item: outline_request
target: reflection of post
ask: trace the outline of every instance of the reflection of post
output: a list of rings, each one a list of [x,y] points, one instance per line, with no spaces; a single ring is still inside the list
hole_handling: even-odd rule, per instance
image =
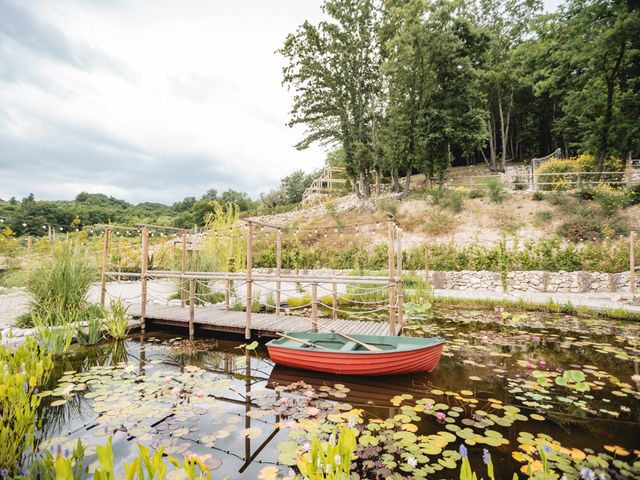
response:
[[[139,356],[139,375],[143,375],[145,373],[146,353],[146,349],[144,339],[144,335],[140,335],[139,338],[140,349]]]
[[[278,315],[280,314],[281,293],[281,283],[280,279],[281,271],[281,253],[282,231],[278,228],[276,232],[276,272],[277,278],[275,288],[276,286],[275,299],[275,314]]]
[[[246,270],[246,314],[245,335],[245,339],[250,339],[251,335],[251,324],[252,302],[252,251],[253,229],[253,224],[248,221],[247,226]]]
[[[194,335],[194,328],[195,306],[195,279],[191,278],[189,282],[189,336],[191,339]]]
[[[183,308],[185,307],[186,287],[186,280],[185,276],[187,264],[187,233],[185,230],[182,234],[181,264],[181,283],[180,291],[181,307]]]
[[[402,276],[403,272],[402,251],[402,245],[401,241],[402,235],[402,229],[400,225],[396,226],[397,242],[397,270],[396,274],[397,278],[397,291],[398,305],[397,309],[398,317],[398,323],[401,328],[404,322],[403,315],[403,281]],[[396,334],[395,329],[392,334],[392,336]]]
[[[629,236],[630,240],[630,250],[629,254],[630,262],[630,273],[629,277],[630,285],[630,292],[633,298],[637,293],[636,267],[635,264],[635,231],[631,231]]]
[[[230,306],[230,281],[229,279],[225,279],[225,310],[229,312]]]
[[[104,235],[103,250],[102,267],[101,276],[101,303],[102,307],[105,307],[106,297],[106,273],[108,268],[109,248],[109,239],[110,231],[109,227],[105,227],[103,234]]]
[[[147,227],[142,227],[142,247],[141,270],[141,305],[140,324],[143,334],[145,330],[145,324],[147,300],[147,280],[148,258],[149,244],[148,246],[149,236],[149,232]]]
[[[394,252],[394,230],[395,226],[392,220],[389,218],[388,225],[388,258],[389,280],[389,327],[390,335],[395,335],[395,295]]]
[[[245,350],[245,363],[246,361],[245,370],[245,428],[247,429],[251,428],[251,419],[250,415],[251,407],[251,360],[249,350]],[[245,439],[245,464],[249,462],[251,457],[251,448],[250,439],[248,434],[248,430],[246,430]]]

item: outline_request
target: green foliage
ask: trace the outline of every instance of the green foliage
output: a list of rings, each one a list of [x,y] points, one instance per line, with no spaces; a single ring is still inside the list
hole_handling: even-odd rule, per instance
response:
[[[342,427],[339,433],[337,442],[334,444],[314,438],[311,443],[311,451],[299,456],[297,464],[299,470],[303,477],[312,480],[348,480],[350,478],[351,461],[354,456],[357,444],[356,435],[352,428]]]
[[[52,362],[50,354],[45,350],[39,348],[35,339],[27,338],[25,342],[11,350],[0,344],[0,413],[0,469],[8,472],[5,478],[12,478],[18,470],[25,449],[34,447],[34,432],[36,425],[36,414],[42,398],[34,394],[37,387],[45,383],[52,368]]]
[[[541,192],[539,191],[537,191],[532,194],[532,200],[537,201],[541,201],[545,199],[545,195]]]
[[[79,320],[78,316],[72,317],[56,311],[50,311],[48,312],[33,312],[31,316],[35,330],[35,336],[42,347],[54,355],[60,355],[68,352],[76,332],[76,324]]]
[[[86,319],[86,326],[79,322],[76,325],[75,337],[78,343],[82,345],[96,345],[102,338],[102,331],[101,333],[102,321],[100,317],[90,317]]]
[[[131,318],[127,313],[128,307],[120,299],[112,299],[109,304],[109,308],[103,310],[104,318],[102,324],[106,334],[113,339],[120,340],[126,338],[129,330],[129,322]]]
[[[112,437],[108,437],[106,445],[98,445],[96,449],[97,459],[93,477],[89,476],[89,467],[86,463],[85,456],[85,450],[80,439],[69,456],[58,454],[54,456],[50,451],[45,451],[42,456],[31,468],[32,475],[43,480],[83,480],[91,478],[95,480],[115,480],[122,477],[116,476],[117,466],[114,457],[112,442]],[[124,480],[162,480],[170,478],[181,478],[191,480],[211,480],[210,470],[195,454],[184,458],[182,464],[172,456],[165,455],[163,446],[153,453],[142,444],[138,444],[139,454],[131,463],[122,463],[125,475]],[[172,465],[175,469],[172,474],[170,470]]]
[[[501,203],[507,196],[504,185],[499,179],[493,178],[487,179],[487,194],[490,200],[494,203]]]
[[[97,277],[97,272],[86,245],[73,239],[67,239],[51,246],[51,252],[46,254],[27,266],[26,270],[17,274],[26,276],[26,286],[31,298],[33,312],[47,315],[47,319],[54,324],[62,324],[67,316],[75,320],[87,308],[86,297],[91,284]],[[52,314],[59,314],[62,318],[56,319]]]

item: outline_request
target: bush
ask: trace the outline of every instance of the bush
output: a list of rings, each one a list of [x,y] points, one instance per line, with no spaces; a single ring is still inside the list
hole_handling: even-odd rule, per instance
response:
[[[444,210],[435,210],[437,211],[430,212],[426,218],[424,224],[424,230],[427,234],[437,236],[453,232],[457,227],[457,225],[454,216]]]
[[[549,211],[541,211],[534,214],[533,225],[539,228],[543,227],[553,220],[553,212]]]
[[[640,184],[629,189],[627,193],[627,199],[626,204],[629,205],[635,205],[640,204]]]
[[[537,191],[535,192],[534,192],[532,196],[532,200],[537,201],[541,201],[545,199],[544,193]]]
[[[611,215],[616,212],[621,208],[622,208],[625,202],[625,197],[623,192],[614,189],[606,184],[599,184],[595,190],[594,197],[595,201],[599,204],[603,212],[607,215]]]
[[[606,224],[607,220],[597,216],[590,216],[588,217],[577,217],[564,222],[557,228],[557,233],[567,239],[577,242],[587,240],[602,239],[616,235],[624,235],[628,234],[628,228],[625,223],[618,219],[611,219]]]
[[[443,202],[443,206],[447,209],[455,213],[461,212],[464,200],[464,194],[457,190],[448,190]]]
[[[507,198],[507,194],[504,187],[503,183],[499,180],[494,178],[490,178],[487,182],[488,195],[491,201],[495,203],[502,203],[503,200]]]
[[[482,190],[478,189],[471,189],[468,194],[469,198],[481,198],[484,196],[484,192]]]
[[[579,156],[566,159],[552,159],[545,162],[536,170],[535,174],[546,174],[538,179],[541,190],[565,190],[573,187],[578,177],[574,175],[562,175],[563,173],[586,172],[593,172],[597,171],[597,159],[592,155],[584,154]],[[608,158],[605,162],[605,170],[609,172],[621,172],[623,169],[623,164],[619,158]]]

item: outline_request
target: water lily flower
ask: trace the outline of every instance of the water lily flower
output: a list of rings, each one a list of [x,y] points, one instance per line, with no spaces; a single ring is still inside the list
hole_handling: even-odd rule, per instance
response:
[[[176,396],[180,394],[181,390],[181,388],[179,387],[175,387],[171,389],[169,393],[172,395],[176,395]]]
[[[416,467],[418,463],[415,457],[411,456],[406,459],[407,464],[414,468]]]
[[[489,465],[491,462],[491,457],[489,451],[485,448],[484,447],[482,458],[483,458],[483,462],[485,465]]]
[[[631,380],[635,382],[640,382],[640,374],[634,374],[633,376],[632,374]]]
[[[533,363],[528,363],[526,367],[526,368],[530,370],[535,369],[535,365],[531,364]]]
[[[280,399],[280,403],[283,405],[288,405],[289,403],[289,399],[288,397],[284,397]]]
[[[446,417],[446,414],[443,412],[437,412],[435,415],[438,421],[444,421]]]
[[[204,397],[204,392],[200,391],[196,391],[198,392],[195,392],[195,395],[200,398]]]
[[[546,366],[546,361],[543,359],[542,359],[538,361],[539,365],[543,367]]]
[[[465,445],[464,444],[460,444],[459,448],[459,452],[463,459],[469,458],[468,457],[468,451]]]
[[[426,404],[425,407],[426,410],[430,410],[433,409],[434,405],[429,403],[430,404]]]
[[[583,468],[581,471],[581,478],[584,480],[595,480],[595,474],[591,469],[587,468]]]
[[[313,417],[317,416],[320,412],[320,410],[318,408],[314,407],[311,407],[307,408],[307,414],[312,417]]]
[[[172,380],[172,378],[170,377],[164,377],[162,380],[163,383],[167,384],[171,382]]]
[[[303,393],[305,397],[311,398],[315,397],[315,392],[312,390],[307,390]]]

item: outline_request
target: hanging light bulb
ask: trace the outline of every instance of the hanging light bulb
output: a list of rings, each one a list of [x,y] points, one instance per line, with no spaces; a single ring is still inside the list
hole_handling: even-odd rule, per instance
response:
[[[27,225],[27,224],[23,222],[22,225],[24,227],[28,226]]]

